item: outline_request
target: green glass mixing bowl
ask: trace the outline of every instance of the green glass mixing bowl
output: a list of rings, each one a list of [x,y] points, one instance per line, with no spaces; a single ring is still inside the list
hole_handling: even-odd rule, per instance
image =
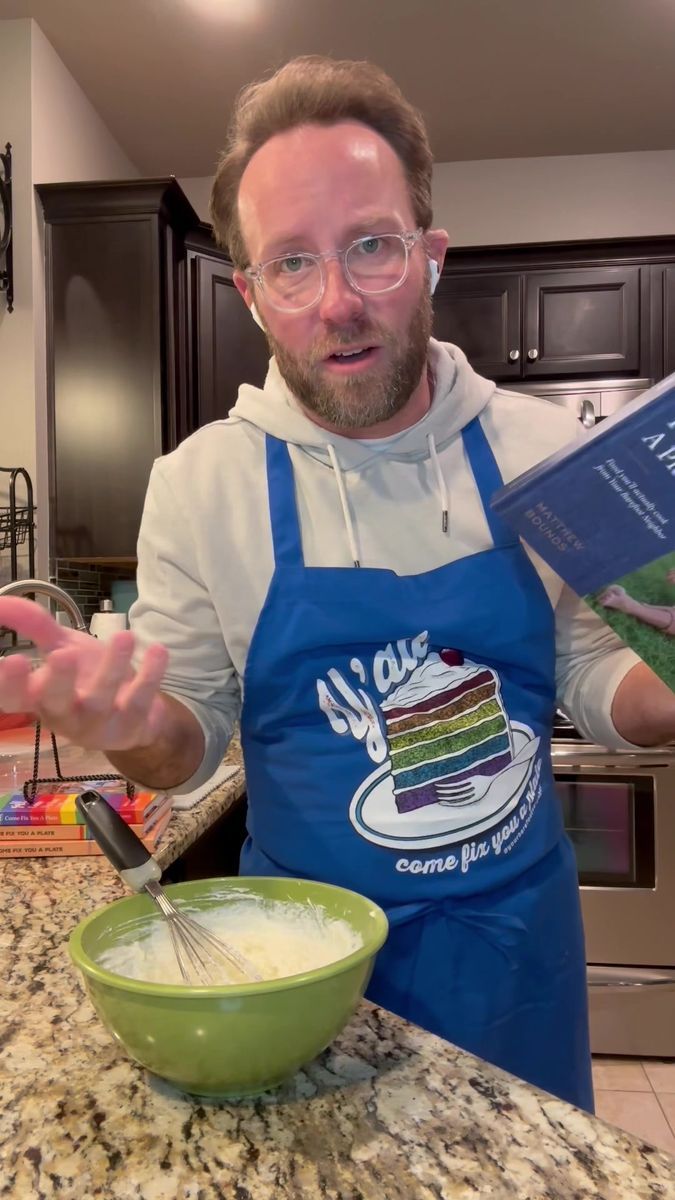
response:
[[[171,900],[189,903],[190,914],[199,920],[199,913],[228,902],[252,897],[316,905],[329,916],[345,920],[363,939],[362,947],[344,959],[311,971],[283,979],[222,987],[193,987],[145,982],[121,976],[101,967],[97,960],[107,950],[139,933],[149,920],[162,920],[148,895],[133,895],[103,907],[81,922],[70,935],[69,948],[72,959],[82,973],[88,995],[102,1022],[136,1062],[185,1091],[206,1096],[230,1097],[254,1094],[281,1083],[328,1046],[352,1016],[369,982],[377,953],[387,937],[388,925],[384,912],[366,897],[335,886],[297,879],[243,877],[194,881],[166,887]]]

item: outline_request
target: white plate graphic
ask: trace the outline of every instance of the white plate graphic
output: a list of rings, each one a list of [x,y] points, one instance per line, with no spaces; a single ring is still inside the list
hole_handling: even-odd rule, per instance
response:
[[[353,798],[350,808],[350,820],[360,834],[374,844],[397,849],[432,848],[456,843],[492,827],[516,807],[539,755],[535,754],[531,759],[507,768],[499,775],[481,800],[454,808],[435,803],[408,813],[399,813],[395,803],[393,781],[388,763],[379,768],[366,779]],[[515,756],[534,738],[533,731],[527,726],[512,721],[513,750]]]

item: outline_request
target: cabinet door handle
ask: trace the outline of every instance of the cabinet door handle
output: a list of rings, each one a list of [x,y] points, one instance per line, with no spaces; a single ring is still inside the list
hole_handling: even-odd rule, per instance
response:
[[[520,357],[520,351],[516,349],[512,349],[514,350],[509,351],[508,357],[510,362],[514,362],[514,363],[518,361]]]
[[[596,423],[596,415],[593,403],[588,399],[582,399],[580,406],[580,418],[582,425],[586,428],[592,428]]]
[[[528,359],[533,362],[537,360],[539,356],[539,351],[535,348],[528,350],[527,355]]]

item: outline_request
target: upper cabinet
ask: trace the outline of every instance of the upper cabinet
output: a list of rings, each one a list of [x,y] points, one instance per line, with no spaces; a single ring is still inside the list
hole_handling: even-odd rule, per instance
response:
[[[195,428],[225,416],[235,403],[239,387],[243,382],[263,386],[269,358],[265,336],[253,320],[234,284],[232,263],[214,245],[209,228],[205,226],[189,235],[186,242],[189,288],[188,321],[190,349],[190,377]]]
[[[663,374],[665,375],[675,372],[675,265],[664,267],[662,288],[663,302]]]
[[[526,276],[523,333],[523,368],[526,376],[607,375],[639,371],[640,364],[640,268],[636,266],[548,272],[533,272]]]
[[[185,351],[185,233],[199,221],[175,180],[114,183],[52,184],[37,188],[45,216],[47,323],[47,370],[50,470],[50,557],[74,559],[133,559],[150,469],[155,458],[174,447],[192,426]]]
[[[460,345],[477,371],[491,378],[503,380],[644,373],[641,360],[641,320],[645,322],[642,271],[640,266],[594,267],[587,269],[501,273],[454,273],[452,258],[448,261],[434,300],[435,312],[434,335]]]
[[[451,342],[461,347],[476,370],[489,378],[512,379],[520,378],[522,370],[522,279],[520,275],[479,274],[465,275],[454,275],[446,270],[441,277],[434,296],[434,336],[443,341]]]
[[[265,337],[252,319],[234,285],[232,264],[199,219],[174,179],[114,183],[52,184],[37,188],[45,217],[48,429],[50,460],[50,558],[86,560],[133,560],[151,464],[196,429],[229,413],[242,383],[263,385],[270,359]],[[460,346],[478,372],[507,386],[554,395],[588,423],[675,368],[675,238],[664,238],[450,250],[434,299],[434,335]]]

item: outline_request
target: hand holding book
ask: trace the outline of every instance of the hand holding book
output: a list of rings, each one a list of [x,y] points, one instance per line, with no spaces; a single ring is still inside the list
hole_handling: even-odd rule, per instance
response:
[[[586,435],[505,486],[493,498],[493,508],[645,662],[675,693],[675,402],[675,375],[671,375],[589,431]]]

